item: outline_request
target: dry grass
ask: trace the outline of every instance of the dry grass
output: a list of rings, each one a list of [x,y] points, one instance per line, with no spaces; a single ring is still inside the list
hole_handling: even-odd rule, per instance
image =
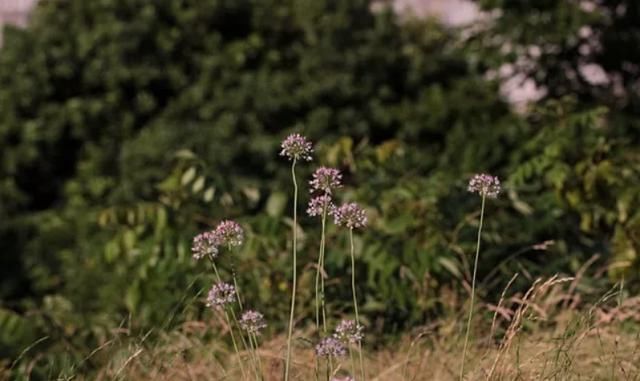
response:
[[[622,287],[611,290],[595,303],[585,307],[576,291],[578,279],[553,277],[545,280],[537,280],[526,293],[507,296],[507,288],[497,305],[484,304],[482,308],[494,312],[494,317],[490,325],[484,323],[477,327],[474,343],[469,358],[466,380],[640,380],[640,297],[622,298]],[[218,343],[203,339],[203,333],[211,328],[201,322],[193,322],[166,336],[163,344],[149,348],[142,344],[119,349],[96,377],[102,380],[120,379],[136,380],[241,380],[237,359]],[[391,347],[366,353],[368,380],[386,381],[391,380],[409,381],[457,380],[460,363],[462,322],[452,318],[438,321],[412,336]],[[283,372],[283,355],[287,346],[283,336],[264,343],[259,352],[264,369],[265,380],[281,380]],[[310,345],[302,340],[297,340],[293,370],[294,380],[316,380],[314,370],[315,361]],[[339,375],[350,373],[350,363],[348,359],[339,364]]]

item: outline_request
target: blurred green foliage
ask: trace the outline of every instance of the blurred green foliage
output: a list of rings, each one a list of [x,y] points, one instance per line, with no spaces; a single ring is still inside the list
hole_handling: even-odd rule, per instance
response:
[[[355,237],[364,308],[371,329],[391,333],[451,309],[452,302],[441,295],[464,294],[480,201],[466,192],[466,181],[475,172],[488,171],[505,179],[505,195],[488,205],[480,274],[486,295],[499,291],[514,271],[524,272],[523,283],[540,274],[577,271],[593,254],[599,254],[613,281],[624,273],[631,280],[640,267],[640,243],[638,119],[630,110],[591,98],[552,93],[526,114],[514,114],[498,93],[499,84],[485,79],[484,71],[508,60],[482,41],[482,32],[463,45],[458,32],[431,21],[402,21],[387,11],[371,12],[369,1],[284,1],[74,0],[41,2],[28,30],[7,30],[0,56],[0,237],[2,244],[0,304],[0,354],[13,359],[40,338],[30,352],[46,352],[31,375],[42,380],[75,369],[86,371],[100,361],[98,356],[87,359],[87,353],[108,341],[119,328],[131,335],[172,328],[190,320],[210,318],[201,300],[212,279],[205,264],[191,260],[191,237],[225,218],[237,219],[247,230],[248,240],[240,251],[220,258],[225,274],[235,265],[246,298],[269,317],[271,330],[281,330],[287,310],[290,273],[291,187],[287,162],[277,155],[279,142],[289,131],[301,131],[317,143],[315,162],[298,168],[303,185],[316,164],[336,166],[344,172],[346,186],[338,197],[367,205],[372,226]],[[330,312],[350,313],[346,233],[331,226],[328,233],[327,265]],[[306,217],[301,220],[301,316],[312,312],[314,262],[319,239],[318,222]],[[511,29],[499,23],[487,33],[508,33]],[[573,23],[600,22],[594,14]],[[26,372],[29,362],[19,362],[15,373]],[[553,7],[544,11],[561,17]],[[549,88],[560,88],[549,78]]]

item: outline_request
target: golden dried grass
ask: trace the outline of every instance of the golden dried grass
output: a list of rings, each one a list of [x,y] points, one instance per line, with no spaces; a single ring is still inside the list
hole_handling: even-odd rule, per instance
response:
[[[476,338],[470,351],[466,380],[510,381],[515,380],[640,380],[640,296],[622,298],[622,287],[612,289],[590,306],[580,305],[576,285],[581,274],[574,278],[554,277],[536,280],[527,292],[507,296],[509,287],[515,278],[511,280],[496,305],[485,304],[480,307],[493,313],[491,324],[484,322],[475,327]],[[237,358],[218,342],[203,339],[202,331],[210,328],[200,322],[193,322],[169,334],[153,347],[138,345],[122,348],[97,375],[98,380],[124,379],[132,380],[242,380],[236,361],[248,361],[249,354],[241,354],[242,359]],[[456,317],[450,317],[434,322],[417,333],[387,348],[366,352],[366,369],[369,381],[444,381],[457,379],[462,346],[461,333],[463,327]],[[277,337],[263,344],[258,352],[264,367],[266,381],[282,379],[284,355],[286,343],[284,337]],[[310,345],[299,339],[296,346],[292,379],[304,381],[316,379],[314,371],[315,359]],[[339,374],[349,374],[350,363],[347,359],[340,364]]]

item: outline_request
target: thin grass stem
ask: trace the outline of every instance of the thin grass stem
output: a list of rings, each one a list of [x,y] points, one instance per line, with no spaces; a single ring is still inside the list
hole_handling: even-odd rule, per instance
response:
[[[358,306],[356,290],[356,285],[355,276],[356,272],[355,265],[355,253],[353,235],[353,229],[349,229],[350,245],[350,252],[352,269],[352,273],[351,282],[353,298],[355,314],[356,321],[356,325],[360,328],[360,323]],[[366,380],[364,366],[362,351],[362,344],[360,340],[358,343],[359,364],[360,366],[361,380]]]
[[[291,302],[287,342],[287,348],[285,364],[285,375],[284,380],[288,381],[289,379],[291,358],[291,345],[293,330],[297,282],[297,210],[298,188],[295,173],[296,158],[292,160],[291,172],[294,189],[293,212],[293,228],[292,226],[293,242],[293,264],[292,268],[293,274],[293,280]]]
[[[475,287],[479,254],[480,250],[481,236],[485,206],[486,194],[482,193],[482,201],[479,225],[477,237],[476,251],[475,256],[473,273],[472,278],[472,282],[470,302],[469,313],[467,322],[466,331],[461,364],[460,369],[460,381],[464,381],[464,369],[470,331],[474,308],[475,294]]]
[[[317,332],[320,332],[320,320],[322,317],[322,328],[325,335],[327,331],[326,316],[326,311],[324,295],[324,264],[326,228],[327,205],[324,205],[322,214],[321,227],[321,235],[320,246],[316,270],[315,287],[316,325]]]
[[[239,350],[235,336],[233,332],[233,326],[230,319],[226,307],[224,310],[223,308],[225,319],[229,328],[229,332],[232,340],[232,344],[234,348],[235,352],[239,359],[240,369],[244,380],[248,377],[246,375],[246,371],[244,368],[242,358],[240,354]],[[209,257],[211,265],[218,282],[222,282],[221,278],[218,271],[213,258]],[[244,338],[242,339],[246,349],[246,343],[244,343]]]

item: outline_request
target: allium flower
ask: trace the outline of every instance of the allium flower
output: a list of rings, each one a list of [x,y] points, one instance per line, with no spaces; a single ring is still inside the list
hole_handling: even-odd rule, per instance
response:
[[[325,167],[320,167],[312,175],[313,179],[309,182],[311,187],[311,192],[318,191],[323,192],[327,194],[331,194],[334,189],[341,187],[342,175],[338,169]]]
[[[331,216],[333,210],[335,207],[330,196],[327,194],[323,194],[325,195],[315,197],[310,200],[308,206],[307,210],[307,214],[312,217],[317,216],[322,216],[323,212],[326,208],[327,213]]]
[[[330,380],[333,381],[355,381],[355,379],[354,378],[350,376],[347,376],[343,378],[339,377],[334,377]]]
[[[311,143],[303,136],[299,134],[295,133],[290,135],[282,142],[280,155],[288,157],[291,160],[301,160],[311,161],[311,154],[313,151]]]
[[[216,308],[224,306],[224,305],[233,303],[235,300],[236,291],[234,286],[228,283],[220,282],[221,283],[214,284],[208,293],[206,305],[209,307],[213,307]]]
[[[333,210],[333,215],[335,220],[335,224],[341,226],[345,226],[350,229],[358,228],[362,228],[366,226],[368,221],[365,210],[361,208],[355,203],[347,203]]]
[[[258,334],[260,330],[261,330],[267,326],[266,322],[263,315],[256,311],[252,310],[248,310],[243,313],[239,323],[242,329],[243,329],[250,333]]]
[[[215,232],[218,241],[220,245],[229,246],[238,246],[242,244],[244,235],[242,227],[237,223],[233,221],[225,220],[227,221],[223,221],[216,227]]]
[[[482,196],[486,196],[492,198],[496,198],[501,191],[501,187],[499,179],[497,177],[486,174],[476,174],[470,179],[468,186],[468,191],[472,193],[477,193]]]
[[[210,231],[199,234],[194,237],[192,247],[192,255],[194,259],[198,260],[206,256],[214,258],[218,255],[218,244],[219,246],[218,238],[214,231]]]
[[[339,340],[333,337],[328,337],[323,339],[316,345],[315,350],[317,357],[328,357],[330,356],[335,357],[342,357],[347,354],[347,350],[343,343]]]
[[[342,320],[336,328],[334,333],[334,337],[344,343],[350,343],[355,344],[361,341],[364,337],[363,330],[363,326],[357,323],[353,320]]]

